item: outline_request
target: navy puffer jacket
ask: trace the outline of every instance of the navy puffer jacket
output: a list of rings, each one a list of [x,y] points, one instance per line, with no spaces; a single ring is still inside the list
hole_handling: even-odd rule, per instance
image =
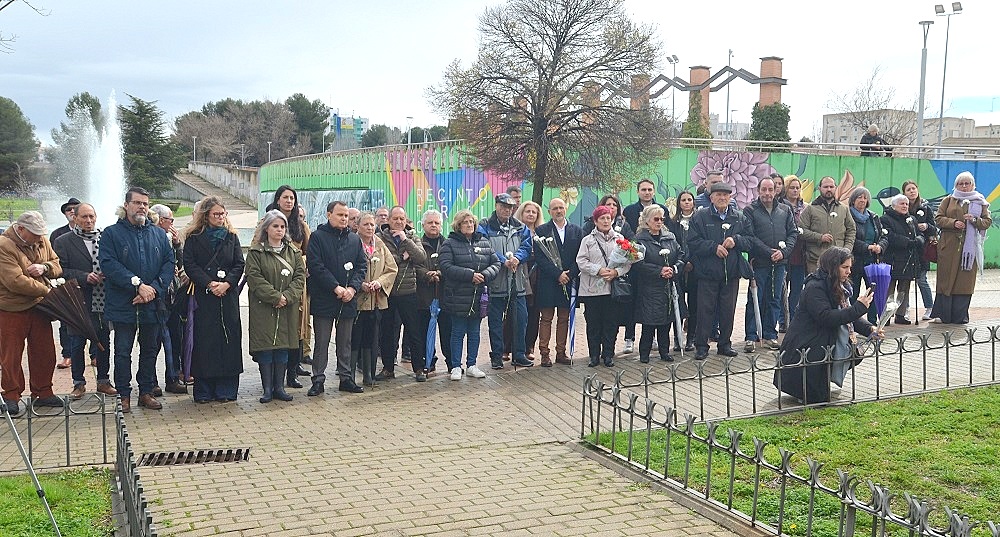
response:
[[[458,232],[452,232],[441,247],[439,258],[439,267],[442,272],[443,282],[443,297],[441,306],[444,311],[466,317],[479,314],[480,298],[487,285],[496,278],[500,271],[500,261],[496,256],[489,240],[476,231],[470,239]],[[485,277],[485,283],[476,285],[472,281],[473,275],[477,271]]]

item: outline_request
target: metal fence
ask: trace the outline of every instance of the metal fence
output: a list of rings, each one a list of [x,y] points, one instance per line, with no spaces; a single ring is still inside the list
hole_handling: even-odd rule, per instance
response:
[[[112,398],[96,393],[86,395],[78,401],[63,397],[64,403],[61,408],[35,406],[30,399],[13,421],[34,470],[53,470],[70,467],[114,464],[116,475],[116,489],[122,501],[126,525],[118,535],[129,537],[153,537],[157,535],[148,507],[119,398]],[[19,451],[15,449],[2,449],[0,453],[0,474],[21,474],[27,471]],[[14,439],[6,425],[0,428],[0,445],[14,446]],[[111,446],[110,429],[113,424],[116,432],[115,446]]]
[[[138,471],[138,467],[125,421],[120,398],[116,398],[115,409],[115,418],[117,434],[117,444],[115,464],[118,490],[125,509],[127,537],[156,537],[157,533],[152,518]]]
[[[771,382],[775,372],[821,367],[829,372],[835,365],[829,350],[822,361],[784,365],[768,357],[733,360],[671,364],[665,371],[647,367],[637,381],[629,382],[627,372],[616,373],[613,383],[605,383],[595,375],[585,379],[582,393],[581,438],[599,451],[638,470],[657,481],[695,497],[762,530],[777,535],[851,536],[860,534],[962,537],[976,535],[1000,537],[1000,526],[995,522],[976,522],[963,513],[945,507],[936,512],[929,500],[895,493],[884,486],[837,469],[834,477],[811,457],[799,462],[793,452],[778,446],[776,461],[764,456],[768,443],[755,438],[749,443],[738,430],[721,431],[717,419],[789,412],[826,403],[811,405],[783,403],[784,398]],[[998,384],[996,350],[999,326],[897,338],[874,345],[844,380],[844,390],[830,402],[844,404],[926,393],[951,388]],[[835,487],[823,483],[836,479]]]

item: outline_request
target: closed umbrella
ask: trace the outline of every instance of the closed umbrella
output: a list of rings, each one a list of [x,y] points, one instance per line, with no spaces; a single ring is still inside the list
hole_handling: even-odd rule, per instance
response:
[[[755,326],[757,330],[757,335],[759,339],[763,340],[762,325],[762,318],[759,299],[757,291],[757,283],[755,279],[751,278],[749,284],[749,291],[752,298],[754,308],[755,320]]]
[[[891,277],[891,265],[883,263],[875,263],[869,265],[864,268],[868,281],[874,288],[874,304],[880,317],[885,311]]]
[[[185,383],[191,376],[191,364],[194,342],[194,328],[195,312],[198,307],[196,299],[193,293],[193,282],[189,287],[187,315],[184,321],[182,360],[183,373]]]
[[[62,322],[75,333],[81,335],[96,344],[99,349],[105,350],[97,335],[79,285],[75,279],[67,281],[60,280],[49,280],[52,287],[46,295],[35,307],[37,311],[51,318]]]
[[[441,310],[439,305],[439,301],[436,297],[432,301],[429,307],[430,317],[426,336],[425,369],[429,369],[435,354],[436,333],[437,329],[438,316]],[[442,342],[443,345],[447,343]]]

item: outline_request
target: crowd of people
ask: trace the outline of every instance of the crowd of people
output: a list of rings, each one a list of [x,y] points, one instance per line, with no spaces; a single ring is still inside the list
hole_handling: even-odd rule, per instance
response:
[[[280,186],[248,245],[241,245],[220,199],[208,196],[196,204],[190,224],[178,232],[170,207],[150,204],[149,192],[130,187],[115,224],[99,230],[94,206],[72,198],[62,208],[68,223],[47,237],[43,215],[28,210],[0,238],[0,369],[4,404],[16,413],[26,385],[20,359],[27,345],[31,397],[36,406],[61,406],[51,387],[56,358],[50,318],[35,308],[60,278],[78,283],[97,337],[88,347],[99,393],[121,396],[125,412],[131,409],[133,347],[138,346],[136,380],[139,406],[160,410],[162,392],[186,393],[191,385],[195,402],[235,401],[243,368],[243,337],[238,298],[245,285],[248,292],[248,348],[262,381],[261,403],[293,399],[285,387],[302,388],[297,376],[310,374],[309,397],[324,394],[332,344],[339,392],[362,393],[365,387],[396,378],[396,366],[408,362],[417,383],[436,375],[439,350],[451,380],[486,377],[478,362],[482,318],[488,326],[490,368],[572,365],[569,340],[578,307],[584,310],[588,366],[614,366],[619,334],[624,326],[624,351],[648,364],[654,351],[660,361],[671,362],[681,349],[704,361],[714,341],[717,355],[737,357],[732,339],[741,278],[751,280],[746,303],[744,352],[778,350],[783,363],[795,363],[815,347],[843,343],[842,325],[867,336],[875,319],[866,266],[880,261],[891,265],[891,290],[901,302],[894,322],[907,325],[908,291],[912,282],[923,292],[924,320],[965,324],[977,274],[983,266],[983,240],[993,220],[970,172],[961,173],[935,213],[908,180],[882,216],[871,211],[871,192],[856,187],[845,207],[830,176],[818,181],[819,196],[809,204],[801,198],[802,180],[776,174],[759,182],[757,200],[739,210],[721,172],[710,172],[697,192],[680,192],[672,209],[656,201],[653,181],[637,183],[638,202],[624,207],[615,195],[604,195],[582,227],[568,221],[566,201],[554,197],[545,208],[522,199],[518,186],[496,196],[494,213],[480,221],[470,210],[458,210],[447,223],[440,211],[427,210],[415,225],[401,206],[363,212],[337,200],[326,206],[326,221],[311,231],[294,188]],[[85,336],[65,327],[58,331],[64,366],[72,371],[74,399],[86,394]],[[828,396],[829,380],[817,390],[776,374],[777,387],[806,401]],[[936,302],[925,279],[932,257],[938,264]],[[162,348],[165,359],[164,390],[159,387],[155,364]]]

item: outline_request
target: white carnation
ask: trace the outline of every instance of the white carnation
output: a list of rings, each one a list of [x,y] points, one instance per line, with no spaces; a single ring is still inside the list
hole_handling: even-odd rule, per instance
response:
[[[346,271],[350,271],[354,268],[353,263],[349,262],[348,262],[344,264],[344,268]]]
[[[222,270],[219,270],[217,273],[217,277],[221,279],[225,279],[226,275],[226,272]]]
[[[290,271],[286,268],[285,268],[280,271],[281,275],[286,277],[290,275]]]
[[[432,259],[440,257],[438,253],[434,253],[430,256]]]
[[[924,212],[923,210],[919,210],[915,213],[918,215],[922,217],[923,217],[925,213]]]
[[[668,248],[664,248],[659,251],[659,255],[664,256],[668,255],[670,254],[670,250]]]
[[[723,223],[722,225],[722,229],[725,230],[727,230],[731,228],[731,225],[728,223]]]
[[[838,216],[839,215],[835,212],[831,212],[830,215],[833,218],[837,218]]]
[[[778,245],[780,249],[785,249],[786,247],[786,243],[783,241],[779,241]]]
[[[370,259],[371,263],[376,263],[380,261],[380,258],[376,256],[374,256]]]
[[[142,284],[141,283],[141,279],[137,276],[133,276],[131,279],[131,284],[137,287]]]

